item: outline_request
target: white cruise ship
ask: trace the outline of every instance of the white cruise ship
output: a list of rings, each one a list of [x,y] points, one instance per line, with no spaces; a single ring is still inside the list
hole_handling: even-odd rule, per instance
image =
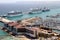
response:
[[[8,12],[7,16],[9,17],[18,16],[22,16],[23,15],[21,11],[12,11]]]

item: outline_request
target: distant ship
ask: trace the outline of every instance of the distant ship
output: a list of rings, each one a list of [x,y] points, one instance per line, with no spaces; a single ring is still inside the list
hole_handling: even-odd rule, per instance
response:
[[[45,7],[42,9],[42,12],[50,11],[50,9]]]
[[[22,16],[23,15],[21,11],[12,11],[8,12],[7,16],[9,17],[18,16]]]
[[[29,14],[33,14],[38,13],[46,12],[50,11],[50,9],[45,7],[43,9],[41,8],[42,9],[38,8],[32,9],[31,10],[29,13]]]
[[[29,13],[30,14],[34,14],[42,12],[41,11],[41,9],[37,8],[33,9],[31,9]]]

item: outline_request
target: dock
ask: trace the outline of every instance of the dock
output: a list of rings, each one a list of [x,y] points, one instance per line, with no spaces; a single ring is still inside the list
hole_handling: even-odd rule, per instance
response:
[[[41,22],[42,21],[41,18],[37,17],[35,18],[26,19],[19,22],[15,22],[2,17],[0,17],[0,22],[3,22],[5,24],[5,27],[2,27],[0,29],[4,30],[6,32],[9,34],[16,37],[15,38],[18,37],[20,35],[20,33],[23,33],[24,32],[24,34],[28,35],[27,34],[30,34],[31,37],[32,37],[33,34],[34,38],[36,38],[37,40],[45,40],[46,39],[46,40],[50,40],[53,39],[52,37],[55,37],[57,39],[56,37],[58,37],[57,35],[59,35],[59,34],[52,31],[52,33],[50,29],[48,30],[48,29],[43,29],[41,27],[44,27],[43,24],[41,24],[42,22]],[[24,38],[28,38],[26,40],[29,39],[27,36],[24,35],[25,36]],[[39,22],[39,24],[35,24],[35,23],[38,23]],[[21,30],[19,32],[17,30]],[[14,28],[16,29],[14,30]],[[37,39],[36,37],[38,37]],[[22,38],[21,40],[23,40]],[[32,39],[32,38],[29,38]],[[32,24],[34,24],[32,25]],[[15,32],[17,32],[15,33]],[[17,34],[15,35],[15,34]],[[25,30],[24,30],[25,29]],[[12,31],[13,30],[13,31]],[[14,31],[14,32],[13,32]],[[30,32],[29,31],[30,31]],[[19,38],[18,38],[19,39]]]

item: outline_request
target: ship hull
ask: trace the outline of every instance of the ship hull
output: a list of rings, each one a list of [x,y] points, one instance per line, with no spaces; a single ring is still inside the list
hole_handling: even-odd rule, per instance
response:
[[[41,11],[37,11],[39,12],[29,12],[29,14],[34,14],[41,13]]]
[[[23,16],[23,14],[20,14],[16,15],[9,15],[6,17],[12,17]]]

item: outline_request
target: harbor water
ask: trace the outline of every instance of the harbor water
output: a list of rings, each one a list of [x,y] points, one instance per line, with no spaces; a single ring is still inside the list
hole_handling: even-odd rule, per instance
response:
[[[52,14],[52,16],[57,14],[60,13],[60,9],[50,9],[50,11],[37,13],[35,14],[23,14],[23,16],[19,16],[13,17],[8,17],[8,19],[13,20],[19,20],[27,18],[35,17],[36,16],[40,17],[44,19],[49,18],[45,16],[51,16]]]
[[[34,14],[23,14],[23,16],[19,16],[11,17],[7,17],[7,19],[17,21],[17,20],[21,20],[27,18],[29,18],[37,16],[43,18],[44,20],[48,17],[45,16],[51,15],[55,15],[59,13],[60,13],[60,9],[51,9],[50,11],[46,12],[42,12]],[[1,30],[0,31],[0,35],[9,35],[7,33]],[[3,26],[3,23],[0,23],[0,26]],[[60,31],[54,30],[59,33],[60,33]]]

